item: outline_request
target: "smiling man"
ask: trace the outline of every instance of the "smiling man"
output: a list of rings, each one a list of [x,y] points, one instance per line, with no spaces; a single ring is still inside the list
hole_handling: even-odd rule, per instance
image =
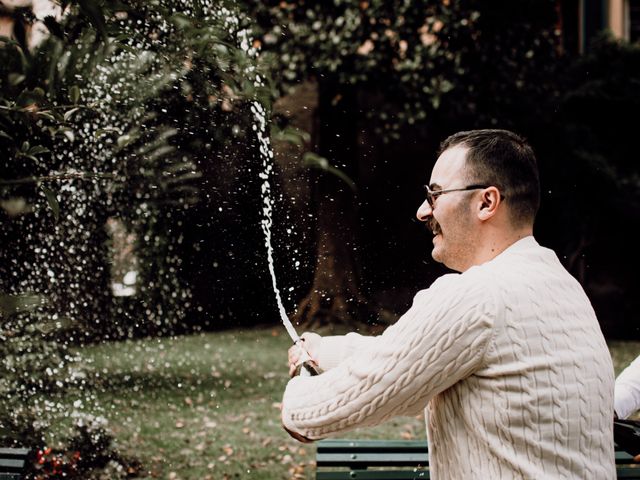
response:
[[[534,152],[522,138],[505,130],[478,130],[455,134],[444,141],[426,189],[426,199],[416,214],[433,232],[433,258],[459,273],[446,274],[416,296],[410,309],[380,336],[370,337],[352,333],[342,336],[321,337],[310,332],[303,335],[308,353],[324,373],[316,377],[295,377],[289,382],[283,398],[282,421],[287,432],[302,441],[315,440],[363,426],[372,426],[398,415],[414,415],[425,410],[430,448],[432,479],[500,478],[616,478],[612,429],[614,374],[610,355],[592,307],[579,283],[563,268],[554,252],[539,245],[532,235],[534,219],[539,206],[539,178]],[[289,350],[290,372],[301,358],[296,346]]]

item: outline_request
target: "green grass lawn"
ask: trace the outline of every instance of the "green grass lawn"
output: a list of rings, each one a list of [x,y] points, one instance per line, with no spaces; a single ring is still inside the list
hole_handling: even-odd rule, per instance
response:
[[[173,338],[153,339],[106,344],[84,348],[81,352],[90,371],[91,388],[97,400],[97,412],[106,417],[123,453],[136,456],[144,464],[145,478],[184,479],[220,479],[243,478],[268,479],[311,479],[314,475],[315,446],[300,445],[281,429],[279,417],[279,403],[287,381],[286,353],[291,342],[281,329],[277,328],[211,333]],[[352,432],[346,436],[364,438],[425,438],[424,425],[421,418],[399,418],[380,427]],[[640,352],[640,342],[610,342],[617,373]],[[71,405],[78,399],[68,394],[63,401]]]

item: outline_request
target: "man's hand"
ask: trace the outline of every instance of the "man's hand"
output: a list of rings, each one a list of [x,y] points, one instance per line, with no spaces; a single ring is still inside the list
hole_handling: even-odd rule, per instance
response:
[[[296,369],[301,360],[302,353],[300,348],[302,348],[306,351],[313,362],[317,364],[315,355],[316,351],[320,344],[321,336],[317,334],[309,332],[305,332],[301,337],[301,341],[300,343],[289,348],[288,353],[289,374],[292,378],[295,375]]]

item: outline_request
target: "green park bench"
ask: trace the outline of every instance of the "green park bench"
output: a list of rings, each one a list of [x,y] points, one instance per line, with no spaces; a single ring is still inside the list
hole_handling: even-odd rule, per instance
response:
[[[422,480],[430,478],[428,449],[426,440],[395,441],[381,440],[356,440],[340,439],[318,441],[316,461],[317,469],[316,480],[350,480],[354,479],[389,480]],[[640,480],[640,463],[634,462],[632,456],[616,447],[617,479]]]
[[[26,469],[30,454],[30,450],[25,448],[0,448],[0,480],[22,480],[24,474]]]

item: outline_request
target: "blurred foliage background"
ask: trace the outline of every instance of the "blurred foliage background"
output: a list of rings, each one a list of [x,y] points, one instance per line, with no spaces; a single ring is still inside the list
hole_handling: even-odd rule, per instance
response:
[[[638,338],[636,269],[635,240],[629,234],[640,222],[638,164],[633,148],[634,115],[640,99],[637,44],[616,40],[603,33],[593,36],[585,53],[578,53],[571,41],[571,10],[566,1],[437,1],[396,2],[381,1],[345,1],[310,5],[294,1],[249,2],[247,8],[256,19],[263,50],[275,54],[274,82],[281,94],[289,94],[288,112],[297,98],[305,98],[301,81],[313,84],[313,117],[302,121],[312,134],[307,147],[347,174],[357,189],[317,168],[309,172],[310,196],[315,241],[307,255],[316,261],[304,270],[316,272],[301,291],[297,319],[313,326],[376,320],[385,323],[389,309],[397,314],[407,307],[417,286],[426,286],[444,270],[430,260],[426,237],[411,219],[420,199],[419,186],[428,178],[440,140],[458,130],[499,127],[515,130],[529,139],[538,155],[543,184],[543,202],[535,233],[542,243],[553,248],[569,270],[579,279],[593,302],[607,337]],[[283,122],[297,122],[301,115],[285,114]]]

